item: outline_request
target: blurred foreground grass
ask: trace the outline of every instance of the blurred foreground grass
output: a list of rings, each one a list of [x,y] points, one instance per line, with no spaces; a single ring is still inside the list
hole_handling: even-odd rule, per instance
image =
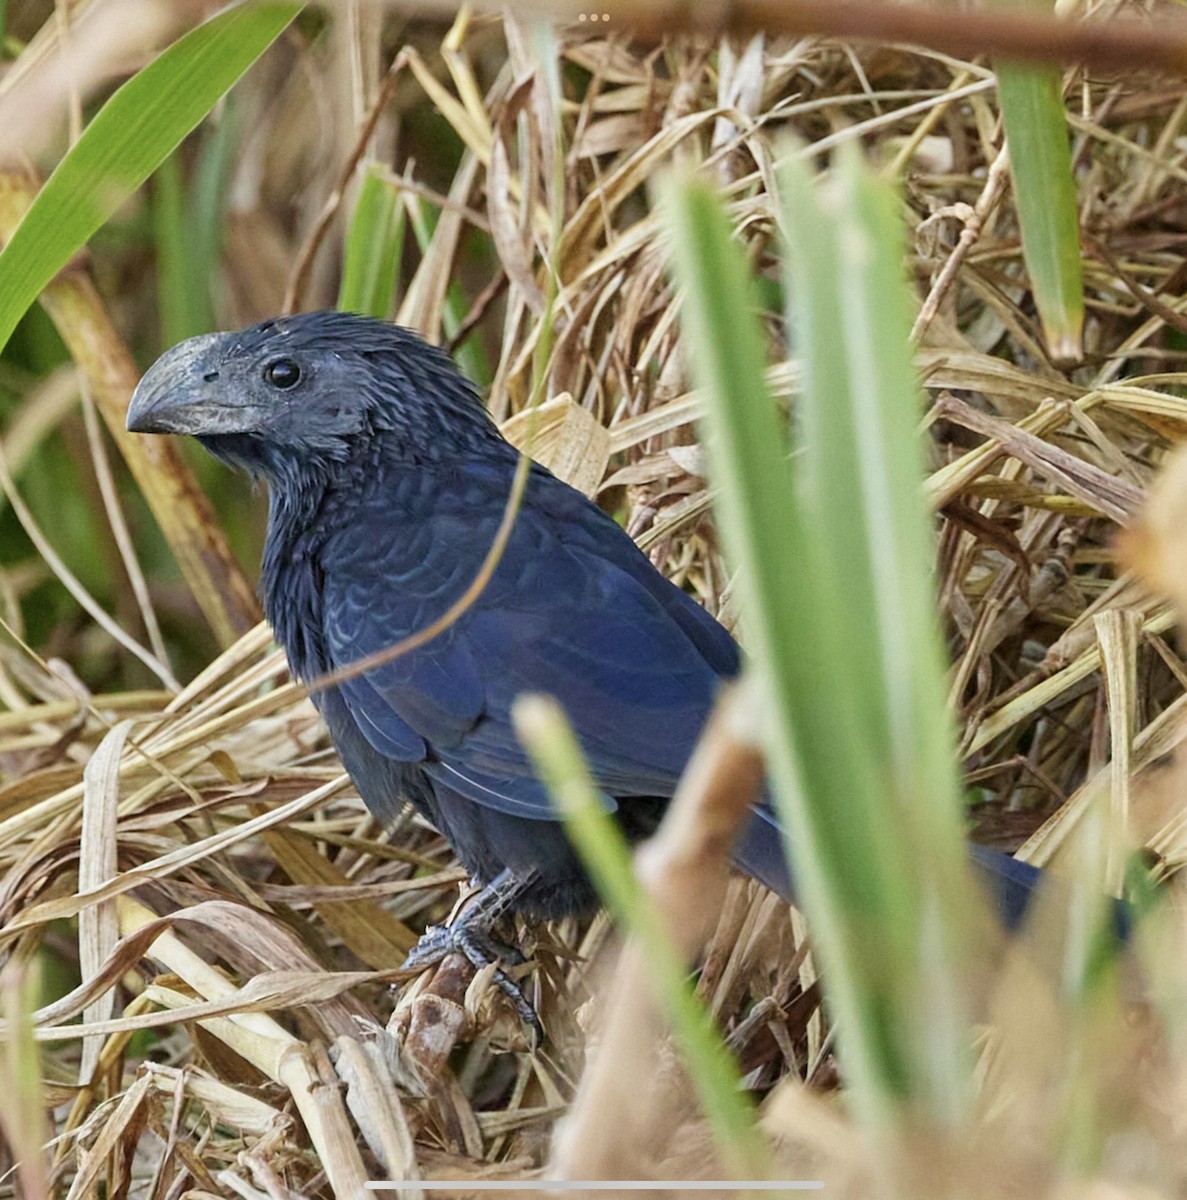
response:
[[[721,1168],[686,1082],[652,1032],[644,1056],[615,1039],[611,982],[647,1015],[644,975],[598,982],[604,920],[539,930],[534,988],[550,1041],[534,1055],[483,979],[421,979],[395,1004],[385,981],[424,922],[444,916],[460,878],[441,839],[414,819],[380,830],[342,779],[312,712],[261,629],[246,633],[263,500],[197,457],[138,464],[138,479],[199,480],[210,507],[182,487],[163,537],[114,440],[89,411],[114,415],[136,372],[176,336],[349,299],[453,346],[511,435],[523,438],[537,379],[544,382],[534,452],[617,515],[660,566],[761,649],[771,766],[804,851],[805,896],[843,1050],[838,1061],[800,919],[746,880],[724,881],[695,983],[754,1099],[780,1169],[859,1195],[887,1179],[901,1194],[1177,1194],[1184,1184],[1182,923],[1172,907],[1142,932],[1135,981],[1094,960],[1089,913],[1132,844],[1171,876],[1185,855],[1175,746],[1187,672],[1171,638],[1176,616],[1119,565],[1112,537],[1187,424],[1183,385],[1181,80],[1068,71],[1059,114],[1053,78],[1011,80],[1047,99],[1005,114],[1020,150],[1072,144],[1010,173],[991,66],[916,47],[770,38],[636,45],[618,28],[564,27],[548,42],[522,16],[435,18],[346,3],[304,10],[264,54],[290,7],[241,6],[220,20],[258,40],[171,108],[169,77],[136,76],[145,136],[123,150],[114,191],[72,183],[82,208],[53,210],[23,256],[48,277],[105,215],[111,217],[48,287],[49,317],[30,309],[0,356],[0,445],[29,518],[0,511],[0,932],[8,1014],[29,977],[42,980],[41,1067],[56,1136],[44,1168],[54,1193],[348,1194],[366,1174],[519,1178],[547,1161],[552,1125],[572,1102],[588,1041],[603,1045],[603,1109],[580,1102],[559,1156],[612,1144],[604,1168],[691,1179]],[[145,3],[5,6],[0,138],[46,175],[111,93],[118,78],[196,24],[196,8]],[[963,790],[975,837],[1061,865],[1072,882],[1041,911],[1030,947],[991,947],[961,903],[956,801]],[[765,427],[709,460],[727,507],[718,537],[690,366],[722,397],[710,417],[724,445],[741,396],[766,404]],[[29,1043],[10,1036],[0,1106],[10,1152],[31,1156]],[[1044,301],[1037,262],[1064,263],[1078,222],[1083,358],[1073,362],[1076,295]],[[899,228],[915,297],[914,366],[923,389],[926,462],[915,445]],[[653,182],[674,167],[699,179],[675,238],[654,202]],[[1140,563],[1174,578],[1172,499],[1149,515]],[[0,168],[5,238],[34,188],[24,165]],[[143,653],[132,655],[63,588],[58,560]],[[0,259],[0,308],[23,309],[7,252]],[[935,525],[930,543],[912,483],[921,470]],[[396,1066],[370,1034],[390,1016]],[[1018,190],[1050,224],[1028,231]],[[857,170],[858,148],[897,192]],[[668,283],[674,241],[686,299]],[[951,666],[942,676],[931,595]],[[779,473],[793,442],[796,484]]]

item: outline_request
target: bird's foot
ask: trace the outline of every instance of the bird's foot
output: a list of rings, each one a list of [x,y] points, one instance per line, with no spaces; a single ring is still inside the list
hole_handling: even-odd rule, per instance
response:
[[[408,969],[422,969],[435,965],[451,954],[459,954],[477,970],[495,965],[493,980],[512,1005],[523,1024],[532,1030],[537,1040],[542,1039],[543,1031],[538,1015],[518,984],[497,964],[520,965],[526,960],[520,951],[493,936],[491,929],[512,906],[523,881],[516,880],[506,872],[480,891],[450,925],[429,927],[410,951],[403,965]]]

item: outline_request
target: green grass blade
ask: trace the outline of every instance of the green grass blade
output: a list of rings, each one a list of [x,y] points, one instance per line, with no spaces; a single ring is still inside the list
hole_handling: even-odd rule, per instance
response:
[[[676,276],[685,289],[683,319],[695,380],[707,392],[707,436],[725,538],[738,568],[744,630],[768,698],[767,753],[777,798],[795,847],[797,875],[845,1043],[854,1097],[868,1123],[884,1129],[899,1119],[906,1098],[946,1124],[968,1115],[970,1034],[965,1002],[966,915],[955,899],[965,888],[951,743],[943,710],[943,675],[932,617],[915,388],[908,351],[907,303],[894,199],[853,163],[824,207],[804,168],[785,174],[785,219],[796,253],[795,308],[808,389],[801,426],[819,441],[804,450],[802,479],[793,472],[789,441],[763,379],[764,349],[749,271],[717,198],[704,184],[691,183],[674,191],[670,209]],[[874,647],[861,657],[848,642],[872,636]]]
[[[46,1147],[49,1131],[39,1055],[34,1039],[32,1015],[37,989],[37,975],[10,962],[0,976],[0,1016],[3,1020],[4,1035],[0,1042],[0,1135],[4,1136],[17,1181],[17,1193],[31,1197],[47,1197],[51,1195]]]
[[[896,819],[918,824],[915,832],[932,863],[941,854],[949,864],[963,864],[961,822],[955,800],[961,790],[945,696],[946,664],[936,619],[932,575],[934,541],[920,486],[926,470],[918,425],[923,403],[908,349],[912,313],[903,264],[907,260],[897,197],[892,189],[868,173],[855,150],[841,155],[838,184],[842,195],[835,212],[840,311],[846,315],[842,338],[850,385],[841,414],[849,422],[854,459],[846,463],[832,456],[838,503],[820,513],[827,547],[838,545],[836,533],[847,513],[861,520],[865,564],[846,584],[849,595],[868,582],[871,587],[879,670],[864,672],[867,682],[876,677],[884,694],[885,736],[899,791]],[[803,210],[797,248],[824,238],[832,214],[817,206]],[[804,408],[816,408],[835,399],[806,391]],[[841,498],[841,479],[849,482],[851,499],[847,506]],[[817,354],[837,354],[834,344],[817,346]],[[790,229],[797,216],[785,213]],[[864,618],[868,608],[851,615]]]
[[[361,313],[379,318],[387,317],[393,303],[404,236],[404,211],[398,194],[381,164],[369,164],[365,172],[346,239],[343,273],[337,307],[342,311]]]
[[[195,283],[200,292],[200,310],[195,313],[195,321],[202,324],[194,333],[208,332],[215,328],[214,288],[228,224],[226,217],[230,188],[241,143],[238,107],[233,94],[221,103],[217,119],[206,126],[190,188],[188,208],[192,236],[191,246]]]
[[[818,547],[815,555],[818,565],[817,587],[829,597],[828,607],[839,614],[840,626],[864,631],[861,637],[835,639],[834,674],[868,744],[883,737],[889,722],[884,692],[863,685],[869,657],[880,658],[879,641],[880,627],[862,508],[856,502],[859,457],[849,400],[852,390],[848,356],[838,351],[839,332],[847,321],[838,279],[838,232],[834,223],[812,218],[820,212],[813,179],[809,171],[784,169],[778,182],[784,199],[784,225],[800,234],[793,239],[797,256],[787,273],[787,326],[793,352],[804,372],[803,394],[812,401],[796,406],[797,494],[804,513],[805,537],[827,526],[832,548]],[[798,225],[800,219],[812,221],[812,236],[804,236]]]
[[[171,155],[161,166],[154,177],[153,200],[153,227],[156,257],[161,337],[165,345],[172,345],[192,335],[207,331],[202,324],[203,305],[199,294],[184,195],[181,166],[176,155]]]
[[[862,979],[875,964],[894,965],[890,948],[851,918],[856,909],[878,912],[884,905],[886,863],[876,838],[848,837],[848,829],[866,826],[858,805],[869,805],[877,780],[864,773],[870,761],[860,754],[813,753],[813,749],[860,746],[864,740],[856,711],[835,693],[834,667],[827,647],[838,644],[840,631],[832,628],[832,607],[814,594],[809,542],[792,479],[788,439],[764,380],[765,347],[754,315],[754,296],[747,265],[732,240],[718,199],[705,184],[689,183],[668,196],[675,276],[685,290],[681,319],[694,377],[707,394],[706,438],[714,477],[720,489],[718,510],[725,542],[736,565],[745,636],[769,702],[768,755],[780,808],[794,841],[800,893],[828,974],[835,1012],[845,1031],[847,1063],[855,1094],[869,1119],[882,1126],[890,1121],[895,1099],[907,1084],[887,1036],[891,1017]],[[821,798],[848,793],[849,813],[829,814]],[[778,530],[778,550],[768,548],[769,532]]]
[[[898,195],[866,169],[854,143],[839,155],[840,203],[804,234],[815,239],[835,212],[843,338],[850,380],[847,408],[857,455],[850,467],[836,462],[835,473],[849,477],[864,525],[867,567],[855,577],[854,587],[872,580],[879,662],[868,665],[861,678],[884,696],[886,758],[878,764],[891,829],[884,830],[905,857],[897,862],[912,884],[903,1006],[909,1012],[927,1006],[927,1019],[902,1026],[921,1087],[941,1117],[969,1116],[969,1013],[966,1006],[974,917],[964,847],[960,781],[955,758],[956,739],[946,707],[946,662],[937,618],[933,576],[934,538],[922,493],[925,464],[918,424],[924,406],[910,354],[912,303],[903,266],[907,256]],[[838,544],[829,509],[821,525],[826,549]],[[804,405],[820,404],[822,397],[805,394]]]
[[[917,849],[926,853],[947,894],[962,894],[963,853],[953,735],[945,708],[945,662],[934,616],[935,601],[930,578],[934,552],[919,486],[926,469],[916,428],[922,402],[908,353],[911,312],[902,266],[905,254],[896,194],[865,171],[857,154],[842,152],[836,181],[823,202],[804,163],[792,160],[780,172],[791,276],[802,285],[791,290],[788,320],[804,370],[802,467],[797,480],[821,590],[846,631],[862,630],[862,637],[842,636],[835,647],[838,685],[862,716],[866,751],[878,754],[878,773],[891,784],[886,798],[895,801],[899,811],[881,806],[866,819],[889,819],[898,829],[911,828]]]
[[[518,699],[514,714],[516,730],[563,817],[567,831],[608,908],[640,945],[660,1006],[670,1022],[704,1112],[716,1136],[724,1161],[742,1180],[768,1178],[768,1154],[757,1128],[754,1110],[742,1091],[737,1070],[708,1013],[690,984],[688,968],[672,944],[660,916],[636,877],[625,840],[599,798],[575,735],[561,707],[549,697],[534,695]]]
[[[411,227],[417,244],[422,253],[427,252],[439,215],[438,210],[415,194],[410,192],[404,196]],[[464,373],[481,387],[489,383],[494,376],[480,339],[469,338],[454,351],[455,358]],[[442,327],[447,337],[452,337],[460,327],[468,309],[465,294],[458,280],[454,279],[448,285],[442,315]]]
[[[1076,195],[1068,130],[1062,95],[1062,78],[1058,69],[1003,63],[996,65],[999,95],[1014,182],[1024,256],[1049,353],[1057,363],[1077,363],[1083,355],[1081,339],[1084,314],[1084,293]]]
[[[298,3],[256,3],[235,5],[186,34],[120,88],[101,109],[51,175],[0,257],[0,347],[6,344],[20,318],[51,279],[161,163],[294,18],[302,6]]]

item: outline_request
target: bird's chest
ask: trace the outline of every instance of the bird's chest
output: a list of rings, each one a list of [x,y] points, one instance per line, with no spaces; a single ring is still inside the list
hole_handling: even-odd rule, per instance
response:
[[[292,672],[298,679],[307,680],[333,669],[332,657],[327,646],[324,627],[327,552],[338,532],[350,524],[352,516],[338,495],[328,489],[301,504],[284,495],[273,495],[261,577],[261,591],[266,616],[280,645],[286,652]]]
[[[324,594],[324,573],[321,562],[321,547],[294,538],[266,559],[262,587],[265,613],[278,642],[286,652],[292,672],[298,679],[307,680],[329,670],[331,665],[323,630]]]
[[[275,551],[266,555],[265,594],[268,615],[297,675],[306,678],[389,645],[437,620],[462,596],[478,574],[502,516],[509,481],[489,480],[487,474],[438,466],[434,469],[380,469],[355,481],[351,493],[325,496],[314,519],[276,529]]]

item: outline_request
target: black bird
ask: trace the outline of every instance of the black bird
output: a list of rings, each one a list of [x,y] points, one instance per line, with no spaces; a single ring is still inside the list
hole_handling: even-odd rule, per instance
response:
[[[606,804],[632,840],[655,829],[722,683],[740,669],[739,650],[729,633],[691,598],[661,575],[614,521],[583,495],[534,463],[508,545],[486,588],[458,621],[419,649],[313,695],[343,762],[372,813],[391,817],[408,798],[446,838],[484,891],[449,931],[434,931],[413,954],[425,963],[456,947],[477,963],[498,955],[489,929],[508,910],[546,919],[595,907],[592,887],[511,727],[511,704],[522,691],[548,692],[561,702],[574,726]],[[164,354],[142,379],[127,414],[131,432],[192,434],[215,456],[268,481],[270,510],[261,584],[266,614],[297,678],[308,681],[384,649],[440,617],[472,582],[496,534],[516,470],[518,452],[502,437],[473,388],[444,353],[403,328],[338,312],[316,312],[188,340]],[[736,865],[789,899],[792,891],[780,830],[769,807],[760,804],[734,850]],[[1038,872],[1004,855],[974,848],[1009,925],[1019,919]]]

